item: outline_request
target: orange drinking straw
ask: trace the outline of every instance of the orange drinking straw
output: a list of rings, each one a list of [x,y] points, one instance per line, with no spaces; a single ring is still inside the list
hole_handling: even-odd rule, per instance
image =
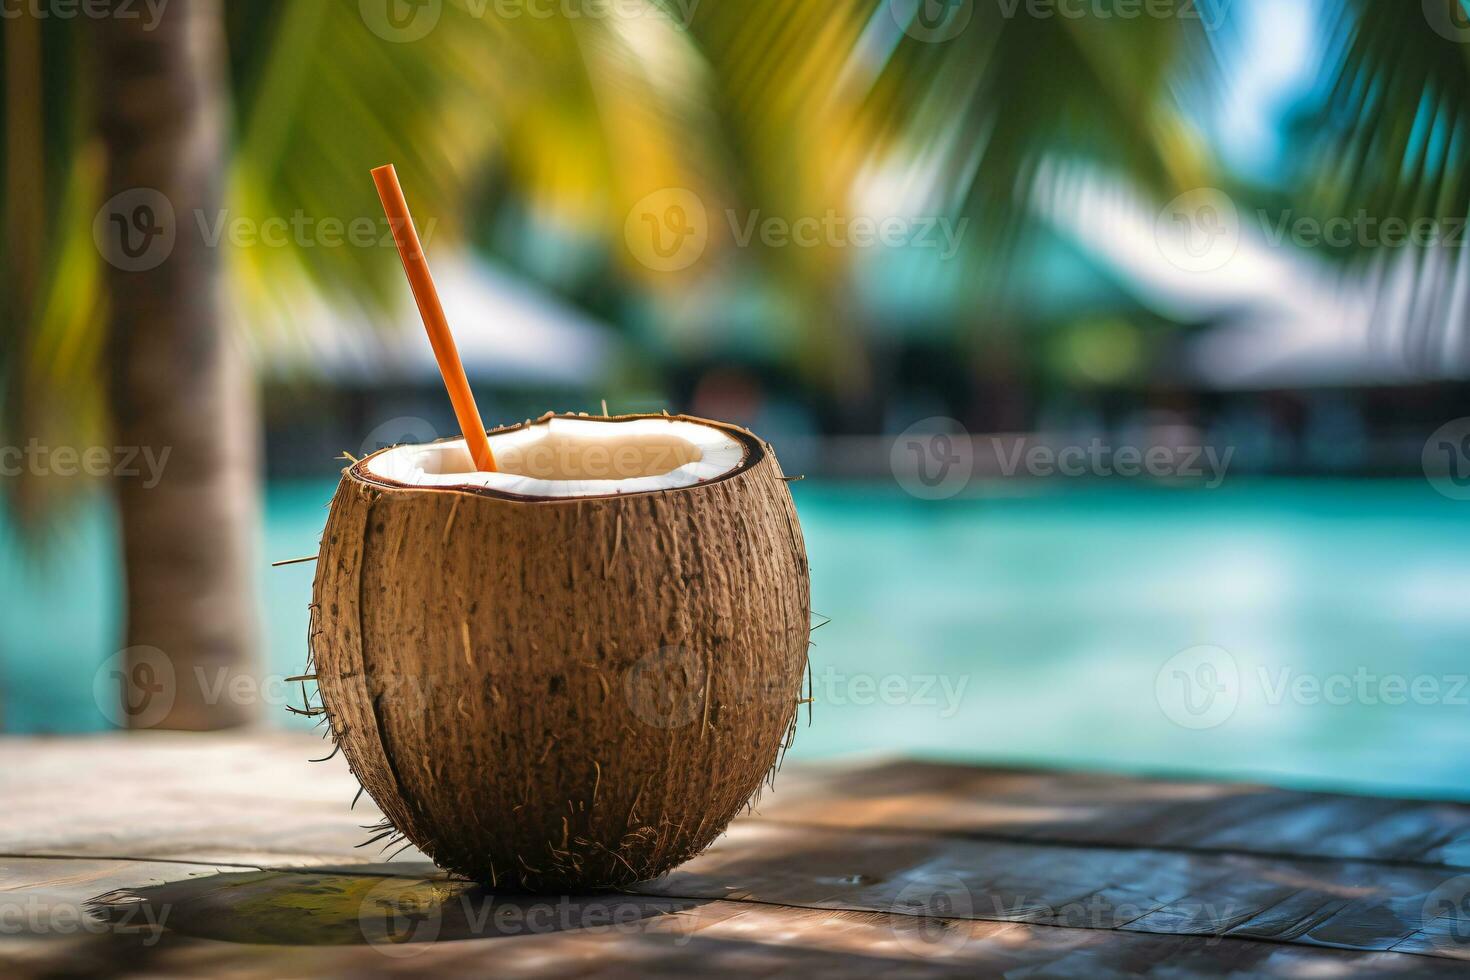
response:
[[[371,171],[412,291],[473,462],[478,470],[492,472],[497,469],[487,436],[452,336],[404,195],[393,166],[385,165]]]

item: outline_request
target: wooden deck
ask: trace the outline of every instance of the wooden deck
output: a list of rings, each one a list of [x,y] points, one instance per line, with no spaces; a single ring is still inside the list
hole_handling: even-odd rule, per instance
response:
[[[502,896],[447,879],[413,850],[384,865],[375,848],[356,848],[379,815],[366,797],[349,813],[356,785],[340,759],[311,765],[321,743],[307,736],[278,733],[197,736],[156,734],[0,741],[0,975],[130,970],[156,975],[314,976],[473,971],[481,975],[584,976],[742,974],[852,977],[926,974],[1100,977],[1131,974],[1328,976],[1467,975],[1470,957],[1470,805],[1299,793],[1254,786],[983,769],[894,761],[782,772],[756,814],[739,820],[713,848],[675,872],[626,894],[559,899]]]

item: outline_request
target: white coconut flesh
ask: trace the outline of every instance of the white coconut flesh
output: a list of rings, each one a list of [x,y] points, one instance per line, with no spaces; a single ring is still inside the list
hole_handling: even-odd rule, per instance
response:
[[[365,475],[412,487],[481,488],[530,498],[569,498],[658,491],[692,486],[721,478],[739,469],[745,459],[745,446],[720,428],[674,418],[655,418],[620,421],[555,417],[517,429],[490,434],[489,441],[498,472],[476,471],[463,439],[390,448],[364,461]]]

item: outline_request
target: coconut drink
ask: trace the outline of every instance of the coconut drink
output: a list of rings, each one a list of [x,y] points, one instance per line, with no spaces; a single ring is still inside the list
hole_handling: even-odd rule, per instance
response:
[[[706,847],[757,792],[791,732],[805,674],[809,613],[807,562],[792,499],[771,448],[743,429],[689,417],[548,417],[489,435],[499,471],[476,472],[463,440],[388,448],[345,469],[324,532],[315,583],[312,651],[324,709],[353,771],[393,826],[442,867],[492,885],[560,891],[616,887],[659,875]]]
[[[807,559],[791,494],[771,447],[743,428],[694,417],[553,415],[488,432],[482,426],[394,170],[385,166],[373,172],[464,438],[382,449],[344,469],[323,534],[313,591],[310,657],[330,735],[386,819],[371,841],[407,839],[442,867],[493,887],[545,892],[617,888],[658,876],[705,848],[757,794],[790,743],[806,672],[810,613]]]

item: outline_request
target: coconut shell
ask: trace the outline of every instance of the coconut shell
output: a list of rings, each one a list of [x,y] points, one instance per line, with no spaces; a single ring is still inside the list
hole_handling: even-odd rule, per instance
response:
[[[494,887],[556,892],[614,888],[660,875],[705,848],[760,789],[792,734],[805,674],[810,620],[808,567],[800,528],[788,488],[771,448],[742,428],[685,418],[722,429],[746,447],[745,463],[731,474],[692,487],[617,496],[532,500],[479,489],[414,488],[378,480],[360,462],[344,470],[323,535],[315,582],[311,647],[322,700],[334,736],[359,780],[396,830],[443,867]]]

